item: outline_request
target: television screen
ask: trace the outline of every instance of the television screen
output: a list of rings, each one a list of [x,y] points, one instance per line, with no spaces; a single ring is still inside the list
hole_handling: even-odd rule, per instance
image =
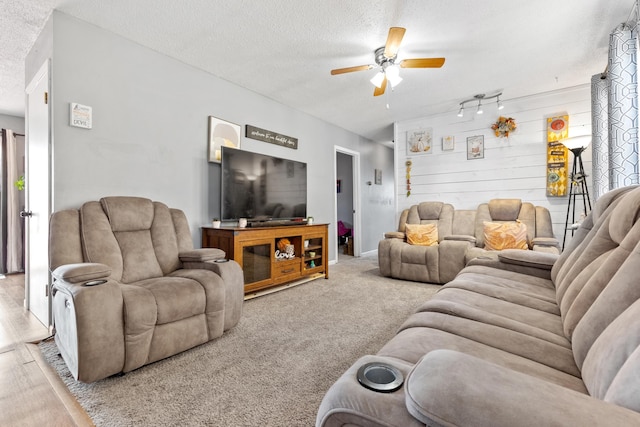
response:
[[[307,167],[306,163],[251,152],[223,146],[221,159],[222,169],[221,212],[223,220],[236,220],[240,218],[246,218],[252,221],[267,221],[273,219],[298,219],[307,217]]]

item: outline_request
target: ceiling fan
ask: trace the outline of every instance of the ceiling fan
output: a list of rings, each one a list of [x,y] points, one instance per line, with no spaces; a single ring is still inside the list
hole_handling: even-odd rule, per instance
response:
[[[382,95],[385,91],[387,84],[387,80],[393,88],[403,80],[399,75],[399,68],[441,68],[445,61],[445,58],[426,58],[404,59],[397,64],[395,63],[400,45],[405,33],[406,29],[401,27],[391,27],[388,36],[385,46],[379,48],[374,51],[376,65],[372,64],[343,68],[331,70],[331,75],[335,75],[372,69],[378,66],[381,70],[370,80],[376,87],[374,90],[374,96]]]

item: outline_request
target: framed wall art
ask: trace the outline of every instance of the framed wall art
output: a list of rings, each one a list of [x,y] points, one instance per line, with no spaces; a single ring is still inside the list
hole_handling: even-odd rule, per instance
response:
[[[479,135],[477,136],[472,136],[467,138],[467,160],[476,159],[484,159],[484,135]]]
[[[235,148],[240,148],[241,127],[238,125],[209,115],[208,120],[208,161],[214,163],[221,163],[221,147],[223,146]]]
[[[407,155],[428,154],[432,153],[432,136],[433,132],[432,128],[427,128],[425,129],[415,130],[407,132]]]
[[[442,138],[442,150],[445,151],[450,151],[454,150],[455,145],[455,141],[454,136],[446,136]]]

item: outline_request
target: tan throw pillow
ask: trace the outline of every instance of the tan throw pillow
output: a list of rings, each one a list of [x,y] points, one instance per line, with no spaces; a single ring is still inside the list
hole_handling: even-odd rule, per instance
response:
[[[413,245],[430,246],[438,245],[438,235],[437,224],[406,224],[406,228],[405,230],[408,243]]]
[[[527,237],[527,229],[525,224],[518,221],[514,222],[497,223],[493,222],[484,222],[484,237],[485,249],[490,250],[517,249],[528,250]]]

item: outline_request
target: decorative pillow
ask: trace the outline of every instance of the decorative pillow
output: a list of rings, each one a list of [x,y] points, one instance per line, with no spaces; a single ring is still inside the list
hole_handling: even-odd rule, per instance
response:
[[[408,243],[413,245],[430,246],[434,246],[438,244],[438,233],[437,224],[433,223],[431,224],[406,224],[406,228],[405,230]]]
[[[519,221],[513,222],[497,223],[484,221],[484,237],[485,249],[490,250],[517,249],[528,250],[527,235],[527,229],[525,224]]]

